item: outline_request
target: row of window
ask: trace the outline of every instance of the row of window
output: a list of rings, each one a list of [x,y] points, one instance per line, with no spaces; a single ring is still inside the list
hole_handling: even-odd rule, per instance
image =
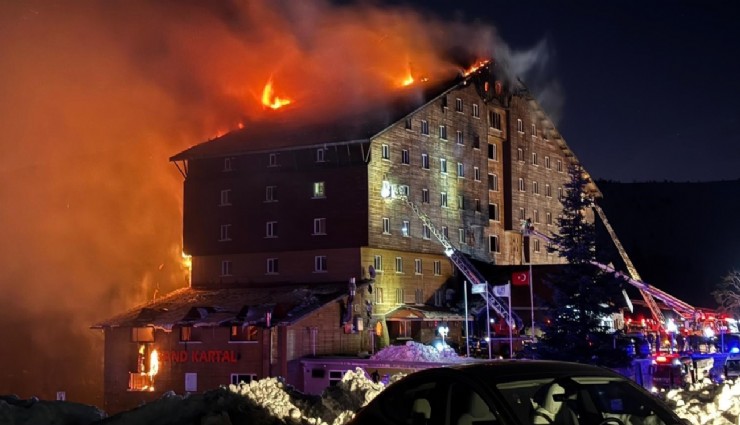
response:
[[[391,152],[389,144],[381,144],[381,159],[387,161],[391,161]],[[410,155],[410,151],[407,149],[401,149],[400,163],[404,165],[411,165]],[[420,162],[421,169],[430,169],[430,158],[428,153],[421,153]],[[497,161],[498,157],[497,146],[494,144],[488,144],[488,158]],[[447,162],[447,158],[440,158],[440,168],[444,167],[442,173],[446,173]],[[462,163],[458,163],[458,170],[464,165]],[[459,172],[459,177],[464,177]]]
[[[324,273],[328,272],[328,261],[327,256],[324,255],[314,256],[313,273]],[[266,259],[266,265],[265,274],[279,274],[279,258],[274,257]],[[233,261],[229,260],[222,260],[220,275],[222,277],[229,277],[234,275],[233,265]]]
[[[537,152],[532,152],[531,159],[531,164],[535,166],[539,166],[539,157]],[[524,150],[521,148],[517,148],[517,161],[521,162],[525,162]],[[544,164],[545,168],[549,170],[552,169],[552,162],[550,156],[544,156]],[[563,173],[564,169],[562,160],[558,159],[556,162],[556,169],[559,173]]]
[[[536,124],[532,123],[530,129],[530,135],[531,135],[533,139],[537,138],[538,130]],[[517,131],[522,134],[525,132],[524,129],[524,125],[522,119],[517,119]],[[547,131],[543,130],[541,131],[542,139],[546,141],[549,140],[548,134]]]
[[[531,185],[531,192],[536,195],[541,195],[539,181],[532,180]],[[521,192],[527,192],[525,179],[520,177],[518,180],[518,190]],[[546,197],[552,197],[552,188],[550,184],[545,184],[544,193]],[[564,191],[563,187],[558,187],[558,199],[562,199],[564,195]]]
[[[313,199],[322,199],[326,198],[325,182],[312,182],[311,197]],[[269,185],[265,187],[265,195],[264,202],[278,202],[278,187],[275,185]],[[221,189],[219,206],[232,206],[232,189]]]

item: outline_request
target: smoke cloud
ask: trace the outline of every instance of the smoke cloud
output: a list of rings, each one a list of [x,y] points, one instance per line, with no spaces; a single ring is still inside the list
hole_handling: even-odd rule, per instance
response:
[[[181,260],[182,175],[167,160],[173,154],[245,123],[285,114],[301,120],[358,106],[393,92],[409,71],[416,76],[451,76],[474,59],[496,57],[496,51],[506,52],[493,27],[457,19],[448,22],[404,7],[377,7],[364,3],[338,6],[323,2],[265,1],[151,1],[125,0],[61,2],[26,0],[0,3],[0,166],[0,326],[4,339],[0,353],[0,392],[53,399],[56,391],[66,391],[68,399],[102,405],[102,334],[89,328],[93,324],[187,284],[187,274]],[[276,95],[290,97],[294,103],[275,112],[260,105],[263,86],[272,77]]]

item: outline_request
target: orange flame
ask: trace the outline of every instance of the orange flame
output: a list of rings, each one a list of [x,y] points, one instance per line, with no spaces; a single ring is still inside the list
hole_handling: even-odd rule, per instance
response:
[[[265,85],[262,94],[262,101],[263,107],[268,107],[272,109],[277,109],[292,103],[292,99],[278,97],[274,94],[272,77],[270,77],[268,81]]]
[[[473,64],[472,66],[465,70],[463,70],[462,74],[465,78],[466,77],[475,72],[489,63],[489,60],[480,60]]]
[[[153,349],[150,355],[149,364],[149,368],[148,375],[151,377],[155,376],[158,372],[159,366],[158,351],[155,349]]]

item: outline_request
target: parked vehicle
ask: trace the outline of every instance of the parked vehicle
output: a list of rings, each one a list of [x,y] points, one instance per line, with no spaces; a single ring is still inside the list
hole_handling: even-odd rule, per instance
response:
[[[736,380],[740,377],[740,354],[729,354],[725,362],[724,371],[725,379],[729,379]]]
[[[378,424],[419,425],[600,424],[621,425],[635,423],[663,425],[684,423],[666,404],[629,379],[608,369],[586,364],[538,360],[501,360],[497,361],[428,369],[416,372],[391,385],[357,413],[348,425],[374,425]]]
[[[657,355],[653,361],[653,369],[652,373],[653,379],[653,385],[657,388],[666,389],[681,388],[685,388],[698,381],[697,380],[694,362],[691,357],[678,354],[673,354],[669,355]]]

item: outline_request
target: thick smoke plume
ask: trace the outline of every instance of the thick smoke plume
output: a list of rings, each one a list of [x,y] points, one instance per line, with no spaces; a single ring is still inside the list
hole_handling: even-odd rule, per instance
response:
[[[4,339],[0,353],[0,392],[53,399],[56,391],[66,391],[68,399],[101,405],[102,394],[102,333],[88,329],[92,324],[188,283],[181,259],[181,209],[182,177],[168,159],[171,155],[240,125],[286,113],[296,120],[355,107],[394,91],[411,71],[413,76],[455,75],[462,65],[451,58],[494,58],[497,42],[493,27],[457,20],[448,22],[404,8],[376,7],[366,4],[337,6],[315,1],[185,1],[85,0],[70,2],[19,0],[0,4],[0,187],[0,327]],[[291,106],[274,111],[259,104],[263,88],[272,77],[275,93],[293,99]]]

